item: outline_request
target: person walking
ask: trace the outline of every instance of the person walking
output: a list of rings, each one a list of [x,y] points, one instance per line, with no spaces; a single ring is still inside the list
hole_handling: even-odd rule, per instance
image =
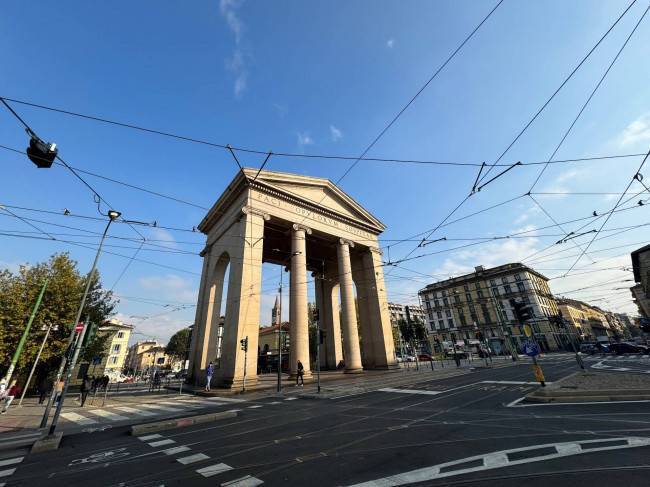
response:
[[[39,399],[38,405],[43,404],[52,387],[52,380],[46,375],[41,378],[38,385]]]
[[[298,360],[297,365],[296,386],[296,388],[299,384],[299,380],[300,382],[300,386],[304,388],[304,367],[300,360]]]
[[[92,381],[89,376],[85,374],[81,384],[80,391],[81,389],[81,407],[84,407],[87,397],[92,388]]]
[[[210,388],[212,379],[214,372],[214,365],[212,361],[211,360],[206,370],[206,382],[205,391],[209,392],[211,390]]]

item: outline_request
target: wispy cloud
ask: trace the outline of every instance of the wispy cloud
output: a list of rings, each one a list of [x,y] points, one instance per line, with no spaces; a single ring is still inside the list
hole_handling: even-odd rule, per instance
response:
[[[395,39],[393,38],[391,38],[387,40],[386,45],[387,47],[392,49],[393,48],[395,43]]]
[[[167,247],[174,248],[178,248],[176,241],[173,235],[168,231],[162,228],[150,228],[150,239],[154,240],[158,240],[162,242]]]
[[[630,147],[642,143],[647,143],[650,139],[650,112],[646,112],[630,123],[626,127],[619,135],[616,139],[620,147]]]
[[[197,291],[190,280],[174,274],[168,274],[163,276],[147,276],[139,278],[139,283],[142,288],[147,291],[155,291],[159,299],[168,299],[176,303],[194,303],[197,298]]]
[[[341,139],[343,135],[342,131],[333,125],[330,125],[329,128],[332,141],[336,142]]]
[[[312,137],[306,132],[300,132],[298,133],[297,134],[297,142],[300,147],[303,147],[307,145],[311,145],[315,143]]]
[[[238,99],[247,88],[248,78],[248,72],[246,67],[245,56],[244,52],[241,47],[241,43],[243,38],[244,25],[237,13],[242,4],[242,0],[220,0],[220,13],[224,18],[231,32],[234,34],[236,47],[231,57],[226,60],[226,66],[229,71],[233,73],[235,79],[233,89],[235,95]]]

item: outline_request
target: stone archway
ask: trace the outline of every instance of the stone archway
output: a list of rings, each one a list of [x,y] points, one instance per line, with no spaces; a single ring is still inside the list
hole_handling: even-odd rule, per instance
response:
[[[210,359],[210,351],[216,348],[218,316],[226,266],[230,267],[220,366],[217,372],[217,384],[222,387],[237,387],[244,377],[244,354],[239,341],[248,338],[246,373],[248,383],[256,381],[262,262],[270,262],[290,268],[290,370],[295,373],[298,359],[304,364],[306,378],[310,377],[307,301],[308,278],[314,278],[317,306],[320,311],[320,325],[325,333],[321,366],[334,369],[345,356],[345,372],[358,373],[364,369],[396,367],[378,238],[384,225],[329,180],[292,174],[244,169],[237,175],[197,228],[207,235],[206,246],[201,254],[204,259],[190,358],[192,375],[198,380]],[[337,310],[339,289],[341,298],[341,319]],[[355,306],[355,284],[357,293],[358,315]]]

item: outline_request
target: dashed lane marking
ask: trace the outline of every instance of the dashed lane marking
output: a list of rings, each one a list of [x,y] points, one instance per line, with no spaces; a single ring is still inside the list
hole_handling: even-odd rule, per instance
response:
[[[269,403],[270,405],[274,405],[281,404],[281,401],[274,401]]]
[[[155,447],[162,446],[175,443],[175,441],[170,439],[163,439],[165,440],[161,440],[148,443],[149,445],[150,446]]]
[[[157,414],[149,411],[145,411],[130,407],[126,406],[121,406],[114,409],[116,409],[126,413],[133,414],[141,416],[154,416]]]
[[[391,487],[429,481],[453,476],[529,463],[594,452],[650,446],[650,438],[642,437],[614,437],[610,438],[546,444],[500,451],[465,458],[386,477],[357,484],[349,487]],[[521,452],[534,453],[537,449],[538,455],[519,458]]]
[[[115,413],[101,409],[94,410],[88,410],[87,412],[91,414],[96,415],[109,420],[110,421],[117,421],[128,420],[129,418],[125,416],[119,415]]]
[[[221,463],[213,465],[196,470],[196,472],[207,478],[218,474],[227,471],[232,470],[232,467],[224,463]]]
[[[140,436],[137,438],[142,441],[147,441],[159,438],[162,438],[162,435],[158,434],[150,434],[152,435]]]
[[[180,446],[178,447],[170,448],[163,451],[166,455],[173,455],[191,450],[189,447],[185,446]]]
[[[199,453],[197,454],[179,458],[175,459],[180,463],[185,465],[209,459],[209,456],[202,453]]]
[[[251,405],[253,406],[248,406],[249,409],[252,409],[264,407],[261,405]]]
[[[420,390],[410,389],[383,388],[378,390],[381,392],[387,392],[396,393],[411,394],[434,395],[441,394],[441,391]]]
[[[1,470],[0,473],[0,477],[7,477],[13,474],[16,470],[16,468],[10,468],[12,469]]]
[[[25,457],[15,457],[17,458],[13,458],[2,460],[0,460],[0,467],[8,466],[10,465],[14,465],[22,462],[24,458]]]
[[[69,421],[84,425],[95,424],[98,422],[93,419],[89,418],[73,412],[66,412],[61,414],[62,417]]]
[[[295,400],[298,398],[296,397],[290,397],[283,399],[286,401],[290,401]]]
[[[263,481],[257,478],[256,478],[249,475],[244,477],[220,484],[223,487],[255,487],[263,484]]]

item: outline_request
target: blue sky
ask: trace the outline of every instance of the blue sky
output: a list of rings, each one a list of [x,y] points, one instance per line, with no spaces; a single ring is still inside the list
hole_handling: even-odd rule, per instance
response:
[[[0,20],[1,96],[26,100],[240,147],[309,154],[358,155],[497,2],[493,1],[230,2],[201,2],[12,2]],[[506,0],[369,153],[373,157],[492,163],[630,2],[584,0],[537,2]],[[58,143],[61,156],[73,166],[150,188],[208,208],[236,173],[236,165],[225,151],[15,105],[42,138]],[[362,161],[341,182],[341,187],[388,225],[385,239],[401,239],[434,227],[469,193],[478,168]],[[650,64],[650,19],[645,18],[557,154],[556,159],[647,152],[650,141]],[[189,254],[158,252],[148,245],[137,257],[176,269],[133,261],[113,290],[121,297],[119,316],[136,325],[138,332],[165,341],[174,330],[195,320],[192,306],[170,313],[173,304],[195,304],[201,258]],[[647,5],[638,1],[501,162],[545,162]],[[534,190],[559,194],[534,196],[558,222],[608,210],[616,203],[617,195],[573,195],[569,192],[622,192],[642,159],[641,157],[550,165]],[[420,274],[457,275],[478,265],[495,265],[524,258],[558,240],[561,230],[552,227],[525,238],[497,241],[417,259],[390,270],[387,284],[392,301],[416,302],[415,291],[433,279]],[[2,204],[97,216],[90,192],[61,167],[37,171],[23,156],[2,150]],[[560,278],[575,260],[575,250],[556,255],[539,254],[529,263],[551,278],[551,289],[558,293],[611,281],[586,291],[567,294],[616,310],[636,312],[627,292],[614,288],[627,286],[631,273],[614,269]],[[201,220],[204,211],[88,176],[88,181],[126,218],[189,230]],[[507,204],[437,231],[432,238],[491,237],[551,224],[550,219],[526,196]],[[5,267],[46,259],[52,252],[67,250],[87,270],[94,251],[55,242],[1,236],[0,262]],[[588,255],[579,261],[573,272],[630,266],[629,251],[649,240],[647,226],[595,241],[590,250],[629,245]],[[527,192],[541,166],[516,167],[467,201],[455,216],[462,216]],[[275,157],[270,160],[267,168],[338,179],[351,164],[346,161]],[[148,237],[173,250],[198,252],[203,241],[201,234],[137,227]],[[0,111],[0,144],[23,150],[28,140],[15,120],[4,110]],[[12,209],[21,216],[100,233],[102,222]],[[604,230],[650,222],[648,206],[613,215]],[[279,267],[266,265],[261,323],[268,323]],[[111,287],[126,265],[126,258],[105,254],[99,263],[106,287]],[[79,231],[31,222],[48,231],[75,234],[58,238],[97,243],[97,238]],[[138,242],[111,238],[109,251],[131,256]],[[34,231],[23,222],[5,215],[0,219],[2,232]],[[407,242],[390,247],[392,260],[405,256],[417,243]],[[447,249],[466,242],[446,241],[417,250],[413,255]],[[110,230],[113,236],[138,238],[125,224]],[[262,156],[240,154],[244,165],[260,165]],[[575,240],[587,244],[593,233]],[[583,230],[601,227],[601,219]]]

